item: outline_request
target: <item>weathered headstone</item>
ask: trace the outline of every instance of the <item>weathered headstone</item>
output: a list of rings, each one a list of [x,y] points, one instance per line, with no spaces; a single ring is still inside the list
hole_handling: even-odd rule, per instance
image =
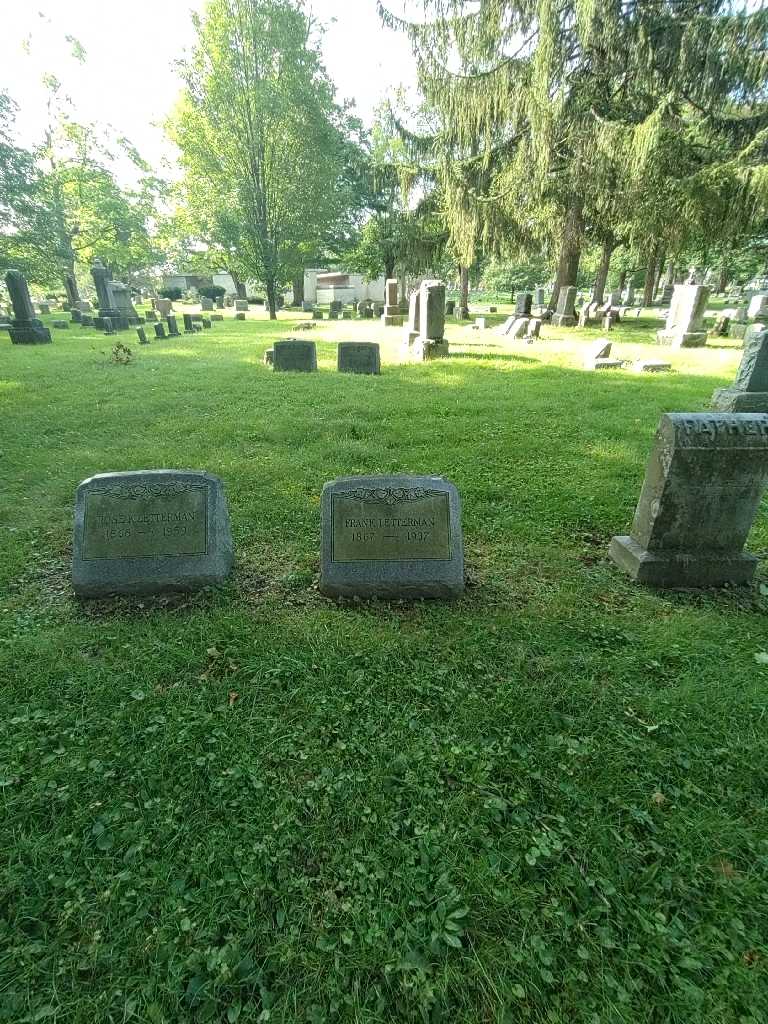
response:
[[[65,273],[64,278],[65,289],[67,296],[67,300],[71,310],[77,308],[80,301],[80,297],[76,279],[72,273]]]
[[[185,333],[191,334],[194,331],[192,318],[190,314],[184,312],[183,317],[184,329]]]
[[[206,296],[202,296],[200,301],[201,303],[201,310],[205,312],[211,312],[214,308],[214,304],[211,298]]]
[[[317,362],[316,347],[314,342],[297,339],[287,339],[274,342],[274,371],[312,372],[317,370]]]
[[[203,329],[212,329],[212,319],[208,317],[203,317],[201,320],[201,324]]]
[[[40,315],[46,315],[50,314],[50,308],[49,304],[44,302],[39,302],[39,311]]]
[[[240,321],[245,321],[246,319],[246,314],[243,312],[236,312],[234,316],[234,319]]]
[[[666,306],[671,303],[674,295],[675,288],[676,286],[672,284],[665,284],[663,287],[662,292],[659,298],[659,302],[661,306]]]
[[[338,372],[342,372],[362,374],[377,374],[381,373],[380,360],[380,348],[378,343],[366,342],[340,342],[337,348],[337,366]]]
[[[342,320],[351,320],[353,315],[352,310],[342,310],[341,316]]]
[[[477,330],[482,330],[483,332],[486,328],[486,317],[476,317],[475,319],[474,326]]]
[[[616,369],[621,368],[623,364],[621,360],[611,359],[612,343],[606,339],[602,338],[592,343],[587,350],[584,361],[584,368],[590,370],[597,370]]]
[[[144,345],[149,344],[149,340],[147,339],[146,332],[144,327],[137,327],[136,330],[139,345]]]
[[[83,481],[76,490],[74,548],[72,576],[75,593],[84,597],[101,597],[113,594],[154,594],[177,590],[191,590],[222,583],[230,572],[233,562],[233,551],[228,512],[221,481],[207,472],[150,470],[133,472],[100,474]]]
[[[339,311],[332,305],[329,310],[328,319],[336,321],[339,317]]]
[[[445,311],[447,316],[453,316],[455,312],[456,306],[456,300],[448,300],[446,303],[446,307]],[[419,294],[417,292],[413,294]]]
[[[163,339],[166,337],[166,332],[164,323],[159,322],[154,324],[154,329],[156,338]]]
[[[449,356],[449,345],[445,338],[445,284],[437,280],[426,280],[421,283],[418,309],[419,323],[419,336],[414,346],[414,358],[418,361]]]
[[[515,308],[515,313],[519,316],[526,316],[530,317],[533,300],[532,294],[528,292],[519,292],[516,297]]]
[[[402,326],[403,322],[403,317],[400,310],[398,294],[398,283],[397,279],[387,279],[385,289],[386,301],[383,313],[383,321],[385,326]]]
[[[749,302],[747,310],[747,317],[750,319],[768,318],[768,293],[761,292],[752,296]]]
[[[166,317],[172,313],[172,303],[170,299],[164,298],[159,298],[154,300],[155,308],[160,316]]]
[[[545,291],[543,287],[538,286],[534,289],[533,306],[538,308],[545,305]]]
[[[745,336],[745,342],[741,363],[734,382],[730,388],[719,389],[714,392],[712,403],[714,409],[725,412],[755,412],[768,413],[768,331],[763,323],[750,326]]]
[[[11,301],[13,309],[13,318],[8,329],[12,344],[44,344],[52,341],[50,332],[35,315],[27,283],[23,275],[18,270],[8,270],[5,275],[5,282]]]
[[[216,301],[216,308],[220,310],[225,309],[224,297],[222,296],[217,296]]]
[[[657,340],[663,344],[669,344],[673,347],[700,347],[706,344],[707,335],[703,322],[709,296],[709,289],[701,285],[684,285],[675,286],[665,328],[657,333]]]
[[[540,337],[540,329],[541,331],[542,319],[533,317],[529,320],[525,339],[529,344]]]
[[[129,319],[134,319],[138,316],[136,310],[132,303],[128,286],[120,282],[110,281],[110,290],[114,306],[122,318]]]
[[[176,317],[172,315],[166,316],[166,321],[168,329],[168,335],[172,337],[180,336],[180,331],[179,333]]]
[[[662,416],[630,535],[612,538],[609,555],[637,581],[659,587],[700,587],[747,583],[752,579],[758,560],[742,550],[768,481],[768,414],[737,414],[672,413]]]
[[[441,478],[416,476],[342,478],[328,483],[323,488],[321,504],[322,547],[320,591],[330,597],[397,598],[453,598],[464,591],[464,565],[459,494],[453,484]]]
[[[119,323],[121,312],[116,305],[112,289],[112,273],[97,259],[91,267],[91,272],[97,295],[97,303],[100,318],[116,319]]]
[[[225,319],[224,318],[223,314],[212,314],[210,318],[212,323],[213,322],[221,322]]]
[[[156,322],[157,318],[157,314],[155,310],[150,310],[145,313],[145,320],[148,322]]]
[[[100,320],[101,320],[104,332],[107,335],[114,335],[116,332],[115,327],[115,323],[111,317],[101,317]]]
[[[273,365],[274,361],[274,349],[270,348],[265,351],[263,361],[265,365],[269,366]]]
[[[576,290],[575,286],[569,286],[560,289],[558,300],[557,310],[552,319],[552,324],[559,327],[568,326],[574,326],[576,323],[575,308]]]
[[[242,299],[238,299],[234,303],[236,312],[244,312],[249,310],[249,304],[247,300]]]

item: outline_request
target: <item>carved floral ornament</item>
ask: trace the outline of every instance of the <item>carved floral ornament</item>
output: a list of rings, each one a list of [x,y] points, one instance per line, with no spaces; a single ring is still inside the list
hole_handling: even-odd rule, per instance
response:
[[[150,498],[169,499],[194,489],[205,489],[207,485],[180,481],[172,481],[168,482],[158,483],[131,484],[127,483],[95,488],[89,493],[106,495],[113,498],[120,499],[134,500]]]
[[[442,495],[445,491],[415,487],[396,488],[388,487],[386,488],[357,488],[353,490],[342,492],[340,496],[350,499],[358,500],[367,503],[394,505],[406,502],[414,502],[430,497]]]

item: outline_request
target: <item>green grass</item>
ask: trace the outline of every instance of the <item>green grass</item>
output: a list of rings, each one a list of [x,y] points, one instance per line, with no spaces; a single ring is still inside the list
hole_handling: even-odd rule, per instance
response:
[[[768,1016],[768,698],[766,598],[760,590],[658,594],[636,587],[605,559],[609,538],[629,525],[660,413],[705,409],[713,389],[732,379],[740,354],[734,342],[673,353],[650,344],[657,321],[630,322],[611,333],[620,358],[667,355],[677,372],[657,377],[581,371],[585,341],[603,332],[550,330],[532,347],[451,324],[452,358],[426,365],[396,366],[400,332],[369,322],[322,322],[315,330],[321,373],[278,376],[262,365],[263,351],[302,317],[283,314],[279,323],[227,321],[202,335],[139,347],[128,367],[108,361],[112,340],[92,332],[56,332],[53,347],[0,346],[2,421],[0,535],[0,1022],[402,1022],[596,1024],[759,1024]],[[205,468],[225,480],[237,550],[237,571],[222,591],[159,600],[76,603],[68,585],[73,497],[77,482],[95,472],[149,467]],[[470,588],[457,604],[333,604],[318,595],[319,497],[323,482],[341,474],[432,473],[450,477],[461,491]],[[336,339],[383,339],[383,375],[367,379],[333,373]],[[768,550],[768,507],[764,506],[749,541],[752,551]]]

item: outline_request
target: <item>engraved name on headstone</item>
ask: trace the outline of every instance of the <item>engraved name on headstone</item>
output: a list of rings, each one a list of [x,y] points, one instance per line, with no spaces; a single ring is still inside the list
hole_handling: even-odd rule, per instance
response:
[[[340,342],[337,348],[337,366],[338,372],[342,372],[362,374],[380,374],[381,370],[380,361],[380,348],[378,343],[368,342]]]
[[[232,568],[233,550],[227,507],[221,481],[210,474],[198,471],[147,470],[97,475],[82,482],[76,492],[73,566],[72,575],[74,591],[80,596],[97,597],[113,594],[150,594],[176,590],[191,590],[223,582]]]
[[[700,587],[747,583],[752,579],[758,559],[742,551],[768,480],[768,414],[743,414],[670,413],[662,416],[629,536],[614,537],[608,550],[611,557],[637,581],[659,587]]]
[[[460,595],[464,588],[464,565],[459,494],[453,484],[441,478],[416,476],[342,478],[325,484],[322,496],[322,549],[320,591],[328,596],[337,597],[349,596],[399,598],[450,598]]]

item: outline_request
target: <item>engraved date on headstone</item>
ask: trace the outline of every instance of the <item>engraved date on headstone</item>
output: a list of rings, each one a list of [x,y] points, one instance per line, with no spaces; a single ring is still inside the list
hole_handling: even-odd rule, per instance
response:
[[[332,497],[332,559],[337,562],[366,561],[391,561],[421,559],[432,560],[447,560],[451,558],[451,544],[449,498],[447,493],[419,488],[387,488],[375,489],[357,488],[346,492],[334,493]]]

